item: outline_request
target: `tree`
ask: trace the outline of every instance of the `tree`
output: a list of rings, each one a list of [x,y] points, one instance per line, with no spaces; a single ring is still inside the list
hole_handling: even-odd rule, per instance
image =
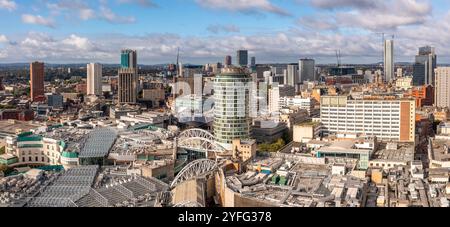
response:
[[[2,164],[0,164],[0,171],[2,172],[6,172],[8,168],[6,165]]]
[[[285,132],[283,134],[282,138],[286,144],[292,142],[293,140],[293,135],[291,131],[287,130],[285,130]]]
[[[286,145],[285,141],[281,138],[274,143],[270,144],[266,143],[262,144],[259,145],[259,151],[262,152],[276,152],[278,151]]]

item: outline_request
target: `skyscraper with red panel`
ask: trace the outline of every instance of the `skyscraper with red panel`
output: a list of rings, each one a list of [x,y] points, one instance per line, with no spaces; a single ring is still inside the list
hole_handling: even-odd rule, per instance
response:
[[[34,62],[30,64],[30,84],[31,90],[30,92],[32,101],[35,102],[45,101],[44,78],[44,63],[38,62]]]

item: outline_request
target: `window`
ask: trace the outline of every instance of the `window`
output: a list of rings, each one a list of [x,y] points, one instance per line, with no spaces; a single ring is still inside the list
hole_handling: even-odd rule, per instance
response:
[[[33,161],[32,160],[32,157],[29,157],[29,162]]]

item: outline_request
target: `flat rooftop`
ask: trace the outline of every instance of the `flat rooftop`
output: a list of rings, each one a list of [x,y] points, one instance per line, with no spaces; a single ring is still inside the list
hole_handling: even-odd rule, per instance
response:
[[[31,131],[33,129],[40,128],[38,127],[45,126],[40,124],[31,122],[20,121],[10,120],[2,120],[4,121],[0,121],[0,137],[5,134],[9,135],[13,135],[15,134],[17,130],[19,130],[23,132]]]
[[[385,143],[382,147],[373,153],[372,158],[372,160],[394,161],[405,162],[409,162],[414,160],[415,147],[414,144],[410,143],[398,143],[398,145],[397,149],[386,149]]]
[[[366,153],[372,151],[369,149],[360,149],[354,146],[356,141],[352,140],[343,140],[341,141],[337,141],[333,142],[328,146],[324,146],[319,149],[318,148],[318,152],[323,153],[341,153],[357,154]]]
[[[442,161],[450,161],[450,152],[448,152],[448,151],[450,147],[450,140],[439,140],[437,139],[432,141],[433,145],[433,149],[432,158],[433,160]],[[444,149],[446,148],[447,150]]]

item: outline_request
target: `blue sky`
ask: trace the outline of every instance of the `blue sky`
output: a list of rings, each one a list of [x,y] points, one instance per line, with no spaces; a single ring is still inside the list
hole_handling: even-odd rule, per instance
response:
[[[249,49],[250,54],[257,57],[257,62],[295,62],[298,58],[309,57],[315,58],[319,63],[335,63],[335,50],[340,49],[345,63],[369,63],[381,61],[381,37],[378,32],[395,35],[396,61],[412,61],[419,46],[431,45],[436,47],[440,63],[450,63],[450,3],[446,0],[89,0],[0,0],[0,27],[5,29],[0,29],[0,63],[23,62],[38,60],[55,63],[82,63],[94,61],[105,63],[118,63],[120,48],[137,48],[141,65],[174,62],[177,48],[181,47],[182,59],[185,63],[209,63],[222,61],[225,55],[235,55],[236,50],[242,48]]]

